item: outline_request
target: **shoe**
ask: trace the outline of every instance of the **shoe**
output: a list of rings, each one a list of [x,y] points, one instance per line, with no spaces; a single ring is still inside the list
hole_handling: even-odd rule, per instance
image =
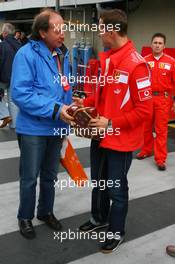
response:
[[[88,232],[86,233],[102,228],[106,227],[110,224],[106,223],[96,225],[92,224],[90,220],[89,221],[85,223],[79,227],[79,231],[84,232]]]
[[[106,239],[106,240],[101,248],[101,250],[99,250],[103,253],[107,253],[105,254],[113,252],[118,249],[120,245],[124,240],[124,236],[121,236],[120,239]]]
[[[25,219],[21,220],[18,220],[18,224],[19,226],[20,232],[25,238],[30,239],[34,239],[36,236],[36,234],[31,220]]]
[[[166,253],[169,255],[173,257],[175,257],[175,245],[170,245],[166,247]]]
[[[136,159],[141,160],[151,156],[153,154],[145,154],[142,152],[141,152],[136,155]]]
[[[157,166],[158,170],[163,171],[167,170],[166,169],[166,165],[163,163],[161,164],[157,164]]]
[[[12,118],[9,116],[1,119],[2,121],[3,119],[2,125],[1,123],[0,128],[3,128],[4,127],[11,122],[12,122]]]
[[[41,221],[44,221],[48,227],[49,226],[51,229],[56,230],[60,230],[62,227],[61,223],[59,221],[54,215],[53,213],[50,213],[44,216],[37,216],[37,219]]]

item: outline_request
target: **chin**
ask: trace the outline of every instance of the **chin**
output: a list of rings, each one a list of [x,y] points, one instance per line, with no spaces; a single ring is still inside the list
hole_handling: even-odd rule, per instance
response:
[[[62,46],[63,43],[60,43],[58,44],[57,45],[58,48]]]

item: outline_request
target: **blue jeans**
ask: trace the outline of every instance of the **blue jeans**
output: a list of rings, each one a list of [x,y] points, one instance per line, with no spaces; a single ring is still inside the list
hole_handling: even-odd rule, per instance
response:
[[[92,200],[91,209],[92,219],[97,223],[104,223],[109,221],[109,231],[114,233],[119,232],[121,236],[125,234],[125,222],[128,209],[128,187],[127,174],[131,164],[132,160],[132,152],[123,152],[111,150],[112,149],[99,148],[99,142],[92,139],[91,146],[91,180],[95,181],[99,184],[93,188],[92,193]],[[119,182],[120,186],[117,186]],[[105,183],[105,189],[104,186],[104,181]]]
[[[46,215],[53,212],[53,208],[55,195],[54,180],[57,180],[57,175],[59,167],[60,152],[62,145],[62,138],[55,136],[37,136],[19,135],[18,133],[18,139],[20,150],[20,171],[19,169],[20,177],[20,203],[18,213],[18,219],[33,219],[34,215],[36,199],[36,193],[37,177],[40,173],[40,190],[37,211],[37,215],[42,216]]]
[[[11,95],[11,90],[9,85],[5,83],[0,82],[0,87],[4,89],[4,91],[7,90],[7,98],[8,106],[7,108],[6,103],[3,98],[1,102],[0,103],[0,119],[5,118],[3,117],[11,116],[12,120],[12,122],[10,124],[10,128],[15,128],[16,126],[16,119],[18,111],[18,107],[16,106],[12,100]]]

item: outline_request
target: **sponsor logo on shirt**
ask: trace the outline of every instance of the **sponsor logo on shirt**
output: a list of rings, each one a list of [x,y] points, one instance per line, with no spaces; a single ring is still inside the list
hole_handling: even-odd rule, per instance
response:
[[[138,79],[136,80],[137,86],[138,89],[142,89],[150,86],[151,84],[149,78],[150,77],[143,77],[145,78]]]
[[[113,74],[113,76],[115,83],[122,83],[126,84],[128,83],[129,73],[127,72],[121,71],[117,69],[114,69]]]
[[[155,62],[153,61],[149,61],[148,63],[151,68],[154,68],[155,64]]]
[[[171,66],[171,64],[162,62],[159,63],[159,68],[162,69],[170,70]]]
[[[121,91],[121,89],[116,89],[115,88],[114,93],[118,95]]]
[[[138,93],[140,101],[143,101],[148,100],[152,98],[152,95],[151,88],[148,88],[138,91]]]

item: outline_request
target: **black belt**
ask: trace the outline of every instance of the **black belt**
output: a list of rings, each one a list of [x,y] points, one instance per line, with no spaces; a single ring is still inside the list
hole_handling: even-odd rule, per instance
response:
[[[152,95],[155,96],[162,96],[162,95],[166,97],[170,96],[168,95],[170,94],[166,91],[162,92],[156,91],[152,91]]]

